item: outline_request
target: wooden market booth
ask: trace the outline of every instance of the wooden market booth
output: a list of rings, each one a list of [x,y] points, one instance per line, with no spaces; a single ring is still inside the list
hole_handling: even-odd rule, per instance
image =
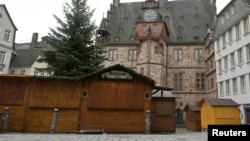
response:
[[[234,101],[231,99],[226,99],[208,98],[204,98],[199,102],[201,113],[201,127],[204,131],[205,130],[208,128],[208,125],[215,125],[219,124],[224,125],[239,125],[240,123],[240,117],[239,108],[239,104]]]
[[[176,118],[175,113],[176,97],[173,96],[171,92],[172,89],[170,88],[155,87],[156,89],[157,90],[153,91],[152,100],[152,104],[151,123],[151,131],[154,132],[175,132],[176,130]]]
[[[185,125],[186,129],[189,131],[193,132],[197,131],[201,131],[201,116],[200,107],[198,105],[194,104],[192,104],[188,103],[184,108],[183,111],[185,111],[186,118]]]

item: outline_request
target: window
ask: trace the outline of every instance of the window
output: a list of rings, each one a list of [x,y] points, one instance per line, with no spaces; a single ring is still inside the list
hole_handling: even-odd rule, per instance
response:
[[[109,61],[113,61],[117,60],[118,57],[116,56],[118,56],[117,52],[118,51],[114,49],[110,49],[109,52]]]
[[[215,88],[214,87],[214,78],[211,78],[211,82],[210,80],[211,84],[211,89]]]
[[[174,50],[174,60],[178,61],[182,61],[182,53],[183,55],[182,50]]]
[[[237,78],[234,78],[233,81],[233,93],[235,96],[238,92],[237,82]]]
[[[157,24],[153,24],[152,28],[152,32],[157,32]]]
[[[231,69],[234,69],[235,68],[235,64],[234,53],[232,53],[230,54],[231,58]]]
[[[218,66],[219,74],[222,73],[222,67],[221,60],[222,59],[218,60]]]
[[[249,43],[246,47],[247,53],[247,60],[249,64],[250,61],[250,46]]]
[[[134,48],[133,50],[129,50],[128,56],[128,60],[131,61],[135,61],[137,57],[137,52]]]
[[[143,25],[142,27],[142,31],[145,32],[147,32],[147,25]]]
[[[232,29],[230,29],[228,35],[229,33],[228,38],[228,40],[231,45],[233,41]]]
[[[194,26],[194,30],[198,31],[199,30],[199,26]]]
[[[145,68],[141,68],[140,70],[140,74],[144,75],[145,74],[144,69]]]
[[[195,15],[194,18],[196,20],[200,19],[199,18],[199,15]]]
[[[196,49],[195,52],[195,60],[203,60],[203,50],[199,49]]]
[[[213,66],[214,62],[212,58],[210,61],[210,69],[214,69],[213,68],[214,64]]]
[[[194,40],[197,41],[199,40],[199,36],[194,36]]]
[[[180,16],[179,18],[180,20],[184,20],[184,16]]]
[[[226,55],[224,58],[224,70],[227,71],[228,69],[228,57]]]
[[[178,29],[181,31],[183,31],[184,27],[183,29],[183,26],[179,26]]]
[[[201,90],[199,91],[205,90],[205,73],[197,73],[196,76],[196,86],[197,90]]]
[[[174,89],[178,91],[181,91],[182,89],[182,82],[183,84],[182,80],[183,82],[182,77],[182,73],[178,73],[174,74]]]
[[[182,41],[184,39],[182,37],[178,37],[177,39],[178,41]]]
[[[4,51],[0,51],[0,64],[5,64],[6,52]]]
[[[220,39],[218,39],[217,42],[217,52],[220,52],[221,48],[220,50]]]
[[[226,38],[225,33],[222,37],[222,41],[223,49],[227,48],[226,47]]]
[[[241,93],[244,94],[246,93],[246,84],[245,75],[244,75],[240,77],[240,83],[241,89]]]
[[[4,39],[4,40],[9,41],[10,39],[11,31],[9,30],[5,30]]]
[[[226,82],[226,95],[229,96],[230,96],[230,81],[228,79]]]
[[[237,24],[236,27],[236,40],[239,40],[240,38],[240,24]]]
[[[243,20],[244,24],[244,34],[250,33],[249,32],[249,18],[247,17]]]
[[[25,74],[25,70],[21,70],[21,73],[19,74],[24,75]]]
[[[159,54],[160,52],[160,47],[159,46],[155,46],[154,49],[155,54]]]
[[[220,96],[223,97],[224,97],[224,91],[222,90],[224,90],[223,86],[223,82],[221,82],[219,83],[220,87]]]
[[[10,72],[11,74],[15,74],[15,70],[11,70]]]
[[[239,49],[238,52],[238,61],[240,62],[238,62],[240,66],[243,65],[244,61],[243,60],[243,56],[242,49]]]

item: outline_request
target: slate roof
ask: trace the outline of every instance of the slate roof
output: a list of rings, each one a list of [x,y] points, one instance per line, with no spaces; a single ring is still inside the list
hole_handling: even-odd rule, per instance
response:
[[[11,68],[18,67],[31,67],[37,59],[40,54],[42,50],[46,49],[47,48],[42,48],[38,47],[40,48],[35,48],[25,49],[15,50],[15,51],[17,55],[13,56],[11,60],[10,65]]]
[[[205,34],[207,29],[207,25],[214,25],[214,13],[213,8],[210,4],[208,0],[179,0],[173,1],[163,0],[159,0],[160,4],[160,9],[159,11],[165,21],[169,31],[169,43],[192,43],[194,44],[199,43],[204,43]],[[112,35],[108,39],[107,44],[134,44],[137,42],[134,40],[130,40],[130,36],[135,37],[135,24],[138,17],[143,12],[141,9],[143,2],[131,2],[129,3],[120,3],[118,7],[114,7],[110,17],[108,26],[105,29]],[[103,29],[103,20],[98,28]],[[180,35],[183,39],[182,41],[178,41],[177,39]],[[194,40],[194,35],[199,37],[198,41]],[[118,36],[120,39],[118,42],[113,39]],[[183,31],[179,31],[179,26],[183,26]],[[184,19],[182,21],[179,17],[184,15]],[[199,19],[195,19],[195,15],[199,15]],[[199,26],[199,30],[194,29],[195,26]],[[126,16],[129,20],[123,20]],[[120,28],[123,31],[119,31]]]
[[[38,58],[41,53],[41,51],[46,50],[51,50],[54,49],[43,40],[39,42],[38,42],[36,46],[35,47],[31,47],[31,43],[30,42],[26,43],[16,43],[15,46],[15,51],[14,49],[15,55],[12,56],[10,64],[10,68],[21,67],[31,67]]]
[[[213,35],[214,40],[218,39],[219,37],[238,23],[248,15],[250,14],[250,8],[244,5],[246,4],[241,0],[231,0],[222,11],[218,14],[217,18],[217,22],[216,23],[214,37]],[[229,15],[229,19],[225,19],[226,14],[229,14],[230,10],[230,9],[232,6],[235,7],[235,14],[230,16]],[[222,21],[224,17],[225,22],[222,25]]]
[[[200,102],[200,104],[206,101],[209,105],[214,106],[233,106],[237,107],[240,105],[231,99],[224,99],[210,98],[203,98]]]

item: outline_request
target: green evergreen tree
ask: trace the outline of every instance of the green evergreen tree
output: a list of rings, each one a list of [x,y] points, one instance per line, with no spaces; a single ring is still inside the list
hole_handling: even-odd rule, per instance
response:
[[[54,50],[42,51],[42,57],[37,61],[41,62],[45,62],[49,64],[48,68],[37,69],[40,71],[44,71],[50,73],[56,76],[68,76],[70,77],[81,76],[97,71],[104,67],[101,65],[105,59],[104,55],[104,51],[102,47],[94,44],[94,38],[96,27],[94,23],[95,22],[91,22],[91,18],[95,10],[91,10],[89,6],[87,6],[87,0],[72,0],[71,5],[66,2],[63,8],[63,12],[65,17],[65,21],[61,20],[60,18],[55,15],[54,16],[56,20],[59,25],[54,29],[50,28],[50,32],[47,37],[44,38],[45,41],[54,48]]]

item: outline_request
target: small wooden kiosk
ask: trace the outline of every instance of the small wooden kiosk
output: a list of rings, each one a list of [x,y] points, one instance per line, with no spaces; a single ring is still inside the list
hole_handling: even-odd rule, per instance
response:
[[[189,103],[184,107],[183,112],[184,110],[186,114],[186,118],[185,125],[186,128],[189,132],[192,131],[190,132],[195,131],[201,131],[201,118],[200,107],[197,105],[191,104]]]
[[[154,87],[158,89],[159,90],[153,91],[152,102],[151,124],[151,131],[154,132],[175,132],[176,130],[176,126],[175,107],[175,100],[176,98],[171,94],[171,90],[173,89],[166,89],[159,87]]]
[[[208,125],[214,125],[218,124],[227,125],[233,125],[231,124],[239,125],[240,123],[240,119],[239,106],[236,102],[231,99],[224,99],[208,98],[204,98],[200,101],[201,113],[201,127],[204,131],[205,130],[208,128]]]

